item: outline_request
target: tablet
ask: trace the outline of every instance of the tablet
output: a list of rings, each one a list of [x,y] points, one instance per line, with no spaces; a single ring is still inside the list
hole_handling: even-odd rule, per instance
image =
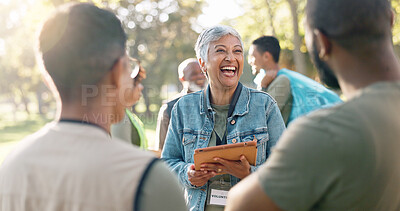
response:
[[[223,158],[229,160],[233,160],[235,161],[240,160],[240,155],[245,155],[250,164],[254,166],[256,164],[257,152],[257,141],[248,141],[250,142],[245,142],[215,146],[204,148],[200,148],[195,150],[194,155],[195,170],[200,170],[201,163],[217,163],[212,158],[218,157]]]

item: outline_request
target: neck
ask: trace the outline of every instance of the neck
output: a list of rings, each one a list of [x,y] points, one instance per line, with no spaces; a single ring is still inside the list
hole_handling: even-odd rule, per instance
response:
[[[105,107],[107,108],[96,106],[92,106],[88,105],[83,107],[81,102],[75,102],[71,103],[63,103],[61,110],[60,119],[71,119],[75,120],[88,122],[99,126],[104,129],[110,134],[110,127],[115,116],[112,111],[112,107]],[[96,105],[101,105],[100,103]]]
[[[267,72],[278,72],[280,69],[280,67],[278,63],[271,63],[273,64],[269,64],[262,68]]]
[[[373,53],[363,57],[354,57],[351,53],[347,52],[339,56],[342,62],[336,62],[343,65],[337,65],[333,67],[337,72],[337,76],[344,95],[349,99],[358,91],[372,84],[379,82],[400,81],[400,64],[394,52],[391,43],[378,49],[374,49]]]
[[[237,85],[235,87],[223,89],[219,89],[215,88],[211,85],[210,84],[211,102],[212,104],[219,105],[226,105],[230,104],[231,100],[236,89]]]
[[[273,63],[275,64],[270,65],[263,70],[267,71],[265,73],[265,75],[261,82],[261,87],[266,88],[267,88],[272,81],[276,78],[277,74],[280,69],[279,65],[277,63]]]

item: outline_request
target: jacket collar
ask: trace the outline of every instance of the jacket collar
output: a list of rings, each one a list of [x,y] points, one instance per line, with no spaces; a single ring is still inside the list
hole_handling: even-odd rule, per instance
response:
[[[250,95],[250,91],[247,87],[243,86],[242,85],[242,89],[238,99],[234,110],[232,114],[232,117],[237,116],[242,116],[249,112]],[[201,91],[200,108],[200,114],[205,114],[210,118],[212,115],[212,110],[211,103],[209,99],[210,93],[210,85],[208,85],[207,88]],[[240,83],[239,81],[238,86]]]

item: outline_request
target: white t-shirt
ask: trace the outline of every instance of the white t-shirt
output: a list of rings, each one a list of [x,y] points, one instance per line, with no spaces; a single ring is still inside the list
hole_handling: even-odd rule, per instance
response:
[[[60,210],[70,211],[79,210],[154,210],[160,208],[164,210],[187,210],[182,191],[177,180],[163,163],[155,160],[151,153],[145,152],[123,141],[112,139],[106,131],[94,125],[65,122],[54,122],[47,125],[39,131],[22,140],[16,148],[6,159],[0,167],[0,211],[17,211],[31,210],[35,211]]]

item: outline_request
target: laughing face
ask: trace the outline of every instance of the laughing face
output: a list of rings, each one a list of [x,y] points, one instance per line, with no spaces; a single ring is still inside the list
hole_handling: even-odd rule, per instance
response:
[[[254,45],[254,44],[250,46],[248,56],[248,62],[251,66],[252,68],[252,73],[253,75],[257,75],[260,71],[260,69],[263,69],[263,57],[262,53],[259,52],[256,45]]]
[[[238,38],[234,36],[229,34],[224,36],[218,40],[210,43],[208,51],[208,60],[203,67],[203,70],[207,72],[211,88],[212,87],[218,89],[230,89],[236,87],[241,76],[243,71],[244,58],[243,57],[243,49],[241,43]]]

